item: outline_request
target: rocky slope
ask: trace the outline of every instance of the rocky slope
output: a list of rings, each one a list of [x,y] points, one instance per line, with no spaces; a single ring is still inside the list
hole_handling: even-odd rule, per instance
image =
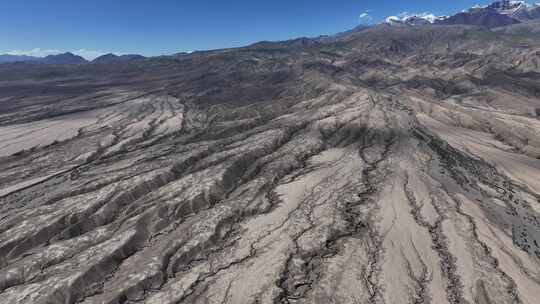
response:
[[[0,67],[0,299],[0,303],[484,303],[537,303],[540,286],[540,101],[539,68],[540,40],[532,36],[507,35],[468,27],[428,26],[413,29],[378,26],[323,40],[305,39],[110,65],[60,66],[50,67],[18,65]]]

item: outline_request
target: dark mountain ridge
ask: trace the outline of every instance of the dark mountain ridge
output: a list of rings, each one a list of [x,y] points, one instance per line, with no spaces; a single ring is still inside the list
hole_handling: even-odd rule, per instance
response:
[[[54,55],[49,55],[45,57],[41,60],[39,60],[39,63],[46,64],[70,65],[75,64],[83,64],[88,62],[87,60],[80,56],[74,54],[70,52],[66,52],[66,53]]]
[[[139,60],[147,58],[141,55],[134,54],[118,55],[110,53],[109,53],[98,57],[91,61],[93,63],[105,64],[112,63],[129,61],[134,60]]]

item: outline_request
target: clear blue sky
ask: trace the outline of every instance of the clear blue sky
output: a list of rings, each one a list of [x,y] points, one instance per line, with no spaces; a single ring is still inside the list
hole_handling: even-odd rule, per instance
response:
[[[79,50],[126,53],[139,53],[145,55],[173,54],[180,51],[199,50],[240,46],[262,40],[280,40],[303,36],[316,36],[322,34],[331,34],[350,29],[360,24],[359,15],[367,11],[371,18],[364,18],[362,22],[379,22],[389,15],[396,15],[405,11],[412,13],[430,12],[439,15],[453,13],[476,4],[485,4],[491,1],[473,0],[435,1],[431,0],[267,0],[263,1],[255,0],[156,0],[152,1],[130,0],[0,0],[0,53],[16,50],[29,50],[33,49],[70,51]]]

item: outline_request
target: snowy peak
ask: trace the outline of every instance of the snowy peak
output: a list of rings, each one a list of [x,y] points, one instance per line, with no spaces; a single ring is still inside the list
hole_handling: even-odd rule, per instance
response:
[[[501,12],[502,13],[512,13],[518,10],[519,9],[526,9],[529,5],[524,1],[513,1],[506,0],[502,1],[496,1],[486,7],[490,8],[495,9]]]
[[[540,18],[540,4],[530,4],[525,1],[511,1],[505,0],[503,1],[496,1],[486,6],[477,6],[469,9],[467,12],[476,12],[484,10],[493,10],[500,14],[506,15],[512,18],[516,19],[520,21],[524,21],[536,19]]]
[[[433,14],[426,13],[418,14],[413,14],[403,13],[398,16],[391,16],[386,19],[386,23],[393,25],[408,25],[413,26],[433,24],[449,17],[445,16],[436,16]]]
[[[505,0],[501,1],[497,1],[485,6],[475,6],[451,16],[439,16],[429,13],[415,14],[403,13],[397,16],[391,16],[386,19],[386,23],[395,26],[418,26],[434,24],[448,25],[455,24],[474,25],[490,27],[497,27],[510,25],[536,19],[540,19],[540,4],[530,4],[525,1],[514,1]]]

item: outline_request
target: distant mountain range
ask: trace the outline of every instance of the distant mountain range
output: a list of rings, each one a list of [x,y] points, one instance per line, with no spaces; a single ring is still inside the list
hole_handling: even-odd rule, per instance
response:
[[[438,16],[428,13],[413,15],[390,16],[382,23],[392,26],[408,26],[445,25],[467,25],[480,26],[492,29],[496,27],[498,31],[540,33],[540,4],[529,4],[524,1],[514,1],[505,0],[494,2],[485,6],[475,6],[450,16]],[[62,65],[103,64],[108,64],[145,59],[146,57],[137,54],[117,55],[111,53],[100,56],[91,61],[69,52],[61,54],[38,57],[19,55],[0,55],[0,64],[22,62],[39,64]],[[333,41],[341,36],[361,31],[371,26],[361,25],[352,30],[330,36],[323,36],[312,39],[308,38],[293,39],[286,42],[287,46],[296,47],[304,47],[322,42]],[[282,46],[284,42],[276,42],[262,41],[252,45],[255,47],[265,48],[277,45]],[[188,53],[179,53],[173,56],[181,56],[188,55]]]
[[[117,55],[110,53],[101,56],[93,60],[92,63],[104,64],[105,63],[112,63],[129,61],[136,60],[145,59],[145,57],[141,55],[133,54],[121,55]]]
[[[67,51],[66,53],[54,55],[50,55],[45,57],[37,57],[21,55],[12,55],[6,54],[4,55],[0,55],[0,63],[30,62],[34,63],[47,64],[83,64],[88,62],[87,60],[80,56],[73,54]]]
[[[51,55],[44,57],[37,57],[21,55],[10,55],[8,54],[0,55],[0,64],[5,63],[12,63],[21,62],[42,64],[55,65],[77,65],[91,63],[101,64],[108,63],[124,62],[134,60],[144,59],[145,57],[141,55],[132,54],[126,55],[117,55],[110,53],[99,57],[91,61],[89,61],[82,57],[69,52],[55,55]]]
[[[494,2],[486,6],[477,6],[473,7],[451,16],[435,16],[431,14],[425,14],[399,17],[393,16],[386,18],[386,23],[395,26],[416,26],[433,24],[444,25],[470,25],[483,26],[491,28],[506,26],[527,22],[534,20],[540,20],[540,5],[536,4],[531,5],[523,1],[513,1],[506,0]]]
[[[68,52],[66,53],[55,55],[51,55],[47,56],[41,60],[38,61],[45,64],[82,64],[89,62],[87,60],[80,56]]]
[[[29,56],[21,55],[15,55],[3,54],[5,55],[0,55],[0,63],[10,63],[17,62],[36,61],[41,59],[41,58]]]

